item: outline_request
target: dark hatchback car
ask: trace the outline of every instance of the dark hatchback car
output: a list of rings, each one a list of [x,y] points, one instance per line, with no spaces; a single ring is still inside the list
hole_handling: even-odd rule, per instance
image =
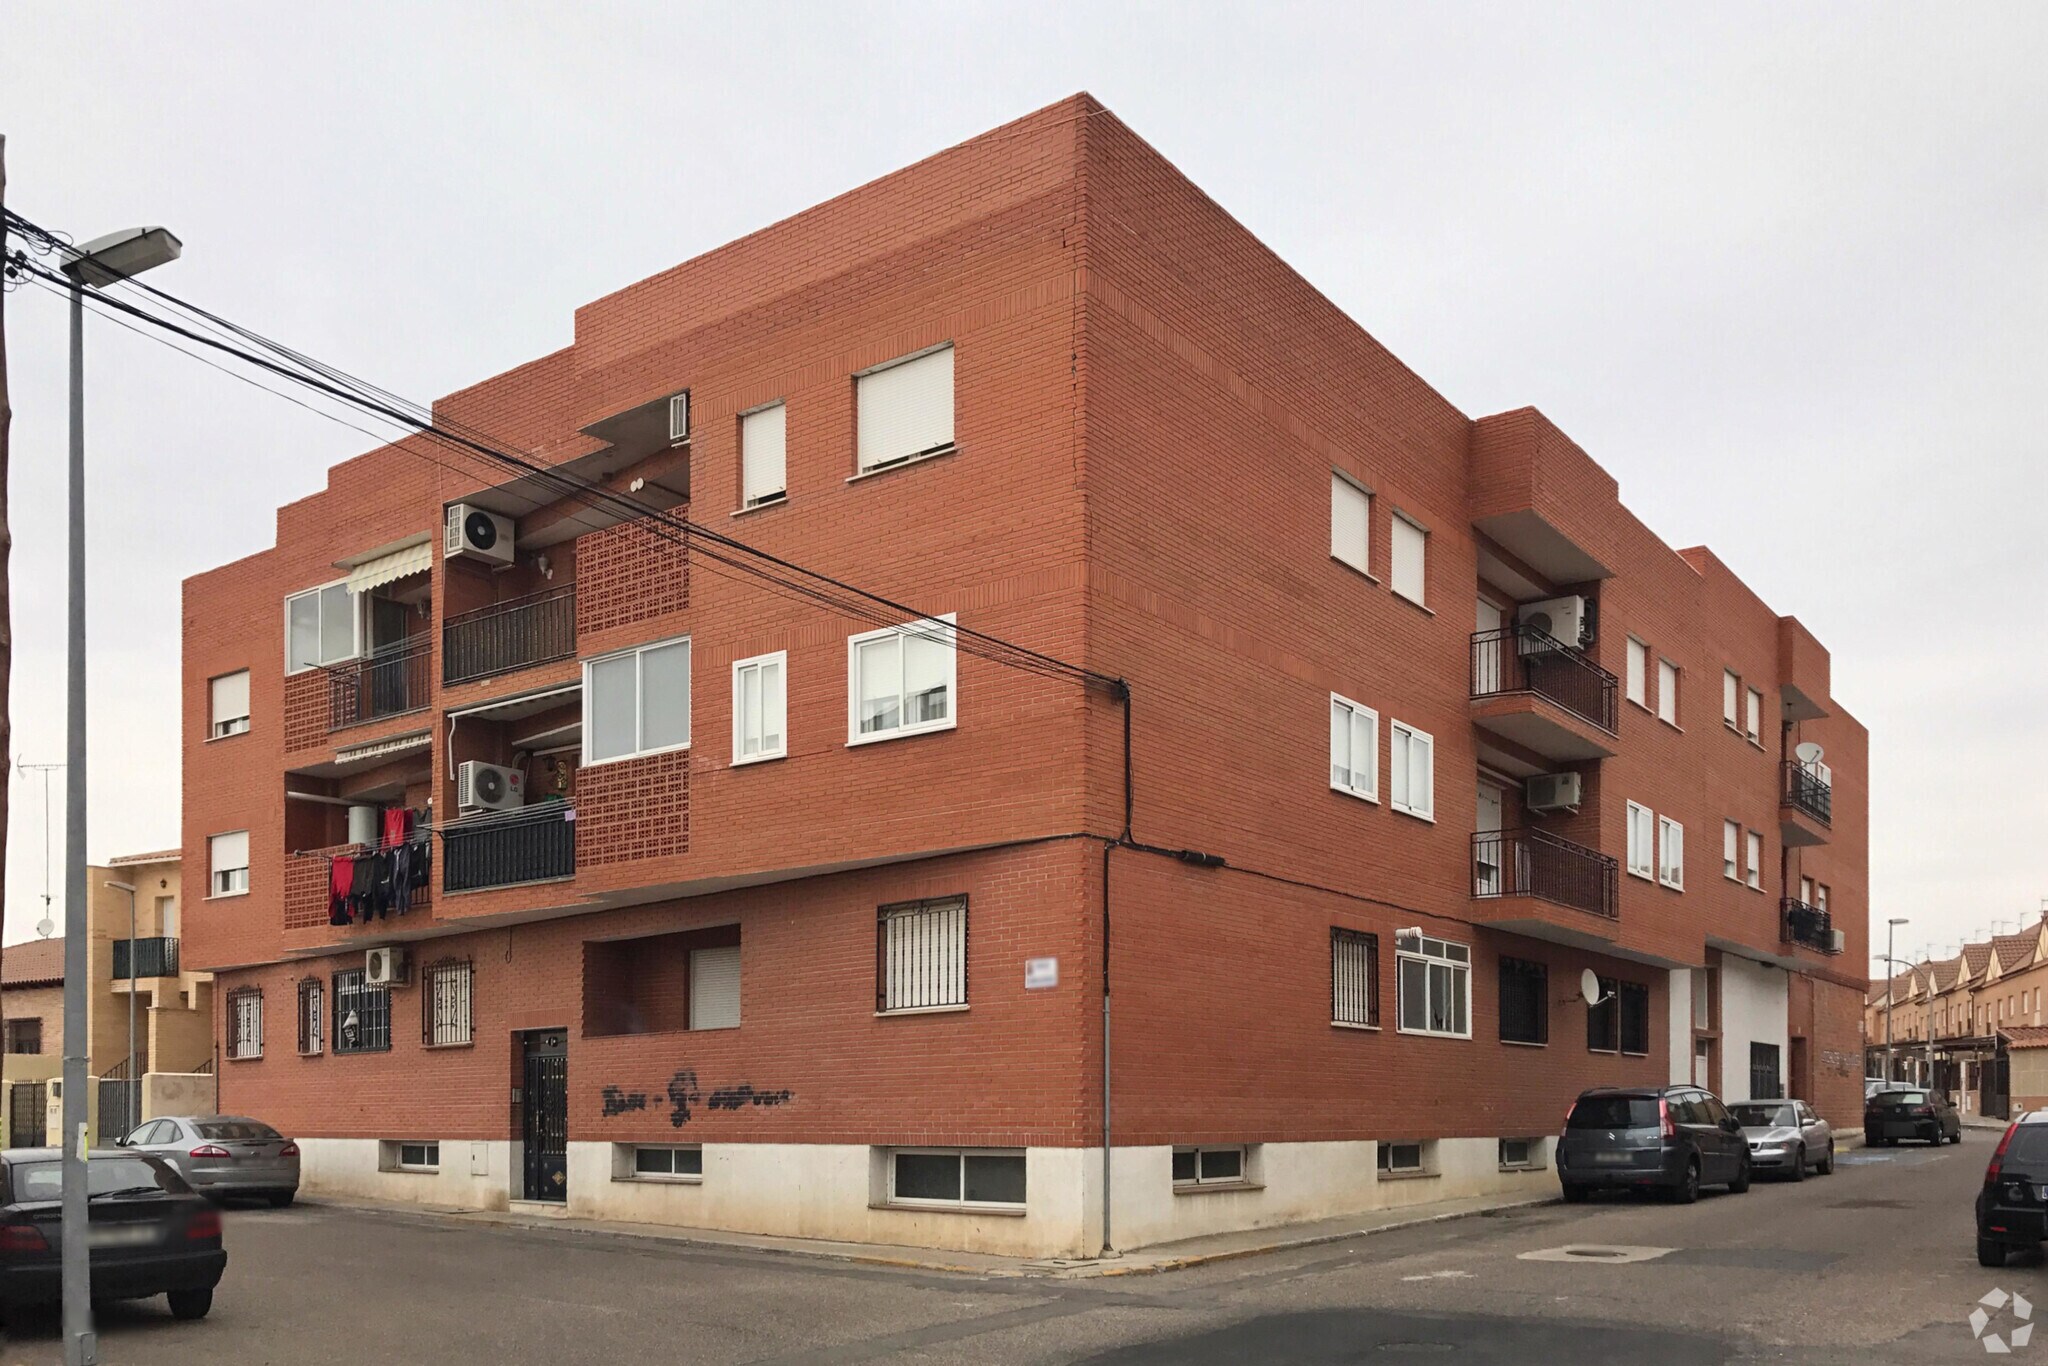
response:
[[[1895,1145],[1903,1138],[1937,1145],[1943,1142],[1959,1143],[1963,1140],[1959,1113],[1941,1092],[1923,1089],[1899,1087],[1875,1092],[1866,1099],[1864,1119],[1866,1145]]]
[[[196,1320],[206,1315],[226,1264],[220,1212],[161,1160],[120,1150],[90,1152],[87,1173],[91,1295],[97,1299],[136,1299],[165,1293],[173,1316]],[[0,1154],[0,1313],[10,1314],[24,1306],[58,1302],[61,1297],[61,1152],[55,1148],[8,1150]]]
[[[1980,1266],[2003,1267],[2011,1251],[2037,1249],[2044,1238],[2044,1219],[2048,1219],[2048,1110],[2025,1115],[2009,1126],[1990,1159],[1976,1202],[1977,1253]]]
[[[1557,1164],[1564,1200],[1576,1203],[1599,1189],[1659,1189],[1684,1204],[1696,1200],[1702,1186],[1724,1184],[1735,1194],[1749,1189],[1752,1160],[1740,1125],[1716,1097],[1696,1087],[1643,1088],[1587,1090],[1574,1102],[1558,1145]]]

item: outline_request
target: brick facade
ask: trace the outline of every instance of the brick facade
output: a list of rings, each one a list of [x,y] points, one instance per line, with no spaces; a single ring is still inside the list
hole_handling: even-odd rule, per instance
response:
[[[214,831],[251,830],[251,895],[194,908],[190,951],[275,1000],[391,941],[473,963],[473,1044],[426,1049],[419,987],[396,989],[389,1052],[302,1058],[283,1048],[224,1070],[221,1101],[317,1139],[517,1140],[522,1032],[567,1032],[570,1144],[981,1146],[1069,1154],[1102,1144],[1104,973],[1114,1008],[1109,1067],[1119,1159],[1192,1142],[1298,1145],[1548,1136],[1581,1087],[1688,1077],[1703,1042],[1722,1089],[1775,1047],[1785,1084],[1848,1121],[1867,913],[1867,736],[1829,694],[1827,653],[1703,549],[1672,550],[1624,509],[1615,480],[1534,409],[1472,420],[1400,363],[1105,110],[1079,96],[579,309],[573,346],[441,401],[438,410],[613,483],[668,462],[687,515],[766,552],[1128,685],[1128,711],[1111,689],[958,650],[949,730],[849,745],[849,637],[878,625],[632,526],[589,526],[590,509],[530,506],[511,567],[435,562],[421,589],[432,621],[574,582],[577,656],[442,686],[439,628],[428,708],[367,735],[428,737],[403,759],[356,761],[306,730],[305,675],[280,675],[283,596],[331,577],[334,561],[438,527],[443,504],[491,497],[499,472],[424,461],[405,443],[335,467],[325,493],[280,511],[278,547],[186,584],[186,845],[197,858]],[[287,855],[338,843],[336,808],[284,792],[455,811],[455,772],[467,760],[509,765],[573,816],[574,877],[509,877],[373,926],[336,930],[306,913],[308,873]],[[1610,728],[1527,693],[1474,699],[1474,606],[1570,594],[1598,607],[1587,663],[1623,675],[1631,635],[1680,670],[1677,716],[1623,701]],[[1499,779],[1502,824],[1620,860],[1632,801],[1684,826],[1683,888],[1619,872],[1604,913],[1532,895],[1474,895],[1482,787]],[[686,634],[692,642],[689,748],[584,767],[580,661]],[[954,449],[866,476],[855,469],[857,375],[897,357],[953,345]],[[877,907],[952,895],[968,898],[966,1007],[900,1018],[876,1013]],[[1403,1031],[1398,937],[1412,927],[1470,948],[1469,1038]],[[784,652],[788,756],[733,763],[733,662]],[[687,1030],[687,945],[700,934],[738,935],[741,1027]],[[738,415],[779,399],[786,404],[788,501],[740,513]],[[1379,1028],[1332,1025],[1331,930],[1377,936]],[[1332,693],[1377,711],[1376,801],[1330,786]],[[1648,1048],[1596,1049],[1576,986],[1583,969],[1646,993]],[[1781,761],[1804,739],[1824,744],[1834,777],[1831,824],[1800,826],[1782,804]],[[688,447],[605,452],[606,423],[689,390]],[[1502,1041],[1501,958],[1544,966],[1547,1043]],[[1390,753],[1396,722],[1433,738],[1433,810],[1395,810]],[[1373,493],[1366,573],[1331,556],[1333,470]],[[1779,903],[1806,877],[1826,885],[1842,952],[1788,942]],[[205,678],[252,669],[252,732],[206,744]],[[1085,1247],[1082,1184],[1032,1207],[1030,1246]],[[1393,517],[1427,531],[1421,603],[1394,593]],[[1580,775],[1576,812],[1525,811],[1517,780],[1541,771]],[[1723,958],[1742,961],[1742,990],[1690,1028],[1691,992]],[[1721,724],[1723,669],[1764,694],[1758,736]],[[1757,886],[1720,868],[1722,821],[1764,838]],[[1014,1232],[890,1224],[880,1236],[1007,1245]],[[1026,989],[1026,960],[1058,959],[1057,987]],[[732,1226],[780,1227],[781,1213],[724,1211]],[[1370,1201],[1331,1177],[1333,1209]]]

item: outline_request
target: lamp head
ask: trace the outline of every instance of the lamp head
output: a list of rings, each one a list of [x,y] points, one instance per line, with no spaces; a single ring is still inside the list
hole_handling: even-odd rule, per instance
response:
[[[61,267],[66,276],[89,285],[104,286],[133,276],[180,258],[183,244],[174,234],[159,225],[121,230],[95,239],[78,248],[76,254]]]

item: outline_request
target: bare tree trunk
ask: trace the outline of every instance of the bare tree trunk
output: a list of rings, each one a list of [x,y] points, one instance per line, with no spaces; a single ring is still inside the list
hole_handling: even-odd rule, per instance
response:
[[[0,941],[4,941],[4,911],[7,886],[6,854],[12,771],[10,699],[12,639],[9,564],[12,543],[8,512],[9,440],[12,414],[8,385],[4,290],[0,290]],[[6,184],[5,135],[0,132],[0,209],[4,209]],[[0,1106],[10,1103],[4,1079],[5,1039],[0,1036]],[[4,985],[0,985],[0,1035],[4,1035]],[[4,255],[5,231],[0,227],[0,255]],[[4,970],[4,951],[0,951],[0,970]]]

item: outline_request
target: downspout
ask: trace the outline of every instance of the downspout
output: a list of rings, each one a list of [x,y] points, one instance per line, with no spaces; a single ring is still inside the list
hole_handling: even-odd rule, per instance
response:
[[[1117,679],[1115,695],[1123,707],[1123,766],[1124,826],[1117,840],[1104,842],[1102,868],[1101,969],[1102,1015],[1102,1256],[1116,1255],[1112,1239],[1112,1109],[1110,939],[1110,855],[1113,847],[1131,841],[1133,800],[1131,738],[1132,734],[1131,691],[1126,681]]]

